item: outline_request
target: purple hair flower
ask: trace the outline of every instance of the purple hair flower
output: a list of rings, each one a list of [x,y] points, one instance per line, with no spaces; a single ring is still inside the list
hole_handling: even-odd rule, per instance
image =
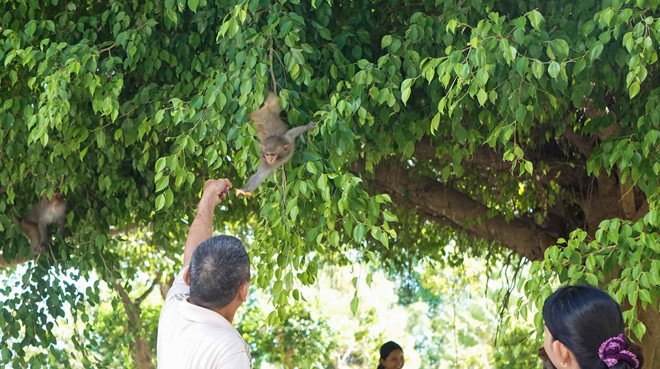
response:
[[[617,364],[620,360],[624,360],[635,368],[639,368],[639,362],[635,354],[627,350],[628,345],[623,334],[619,334],[618,336],[609,338],[604,342],[601,345],[598,352],[600,359],[610,368]]]

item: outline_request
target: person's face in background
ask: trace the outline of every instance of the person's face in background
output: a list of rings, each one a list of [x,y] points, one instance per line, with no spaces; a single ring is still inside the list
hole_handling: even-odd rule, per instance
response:
[[[393,350],[387,357],[386,359],[381,359],[381,363],[385,369],[401,369],[405,363],[403,352],[400,350]]]

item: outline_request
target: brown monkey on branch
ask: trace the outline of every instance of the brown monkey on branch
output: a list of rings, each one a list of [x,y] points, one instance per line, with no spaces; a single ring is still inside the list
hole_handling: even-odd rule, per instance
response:
[[[50,244],[50,237],[48,236],[47,227],[51,224],[58,224],[60,232],[63,236],[65,235],[66,215],[66,202],[62,197],[58,189],[53,195],[50,201],[45,194],[36,205],[34,205],[22,219],[12,213],[14,223],[20,226],[22,233],[29,241],[32,252],[37,255],[46,251]]]
[[[261,156],[259,165],[256,173],[250,177],[246,185],[240,189],[236,189],[236,195],[251,196],[253,191],[257,188],[266,177],[270,175],[280,166],[288,162],[293,157],[295,139],[303,133],[312,129],[316,126],[316,122],[309,122],[307,125],[295,127],[288,130],[280,118],[279,97],[274,93],[270,91],[264,104],[260,109],[249,114],[247,117],[254,121],[254,125],[260,145]]]

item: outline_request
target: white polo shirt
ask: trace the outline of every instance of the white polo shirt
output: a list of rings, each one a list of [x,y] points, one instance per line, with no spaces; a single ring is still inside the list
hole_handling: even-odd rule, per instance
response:
[[[190,288],[183,282],[183,270],[177,277],[168,293],[160,313],[157,346],[157,361],[159,369],[175,368],[180,369],[188,368],[193,369],[252,369],[248,346],[239,333],[224,317],[214,311],[192,304],[188,302]]]

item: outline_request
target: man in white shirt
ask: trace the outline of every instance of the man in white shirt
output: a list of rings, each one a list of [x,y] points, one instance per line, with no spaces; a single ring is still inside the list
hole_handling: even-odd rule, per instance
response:
[[[247,298],[250,279],[249,258],[240,240],[230,236],[222,236],[212,237],[212,225],[214,209],[226,195],[231,186],[229,179],[207,180],[196,215],[191,225],[184,249],[183,267],[168,293],[160,313],[157,348],[158,369],[176,368],[215,369],[252,369],[248,346],[239,333],[231,324],[238,308]]]

